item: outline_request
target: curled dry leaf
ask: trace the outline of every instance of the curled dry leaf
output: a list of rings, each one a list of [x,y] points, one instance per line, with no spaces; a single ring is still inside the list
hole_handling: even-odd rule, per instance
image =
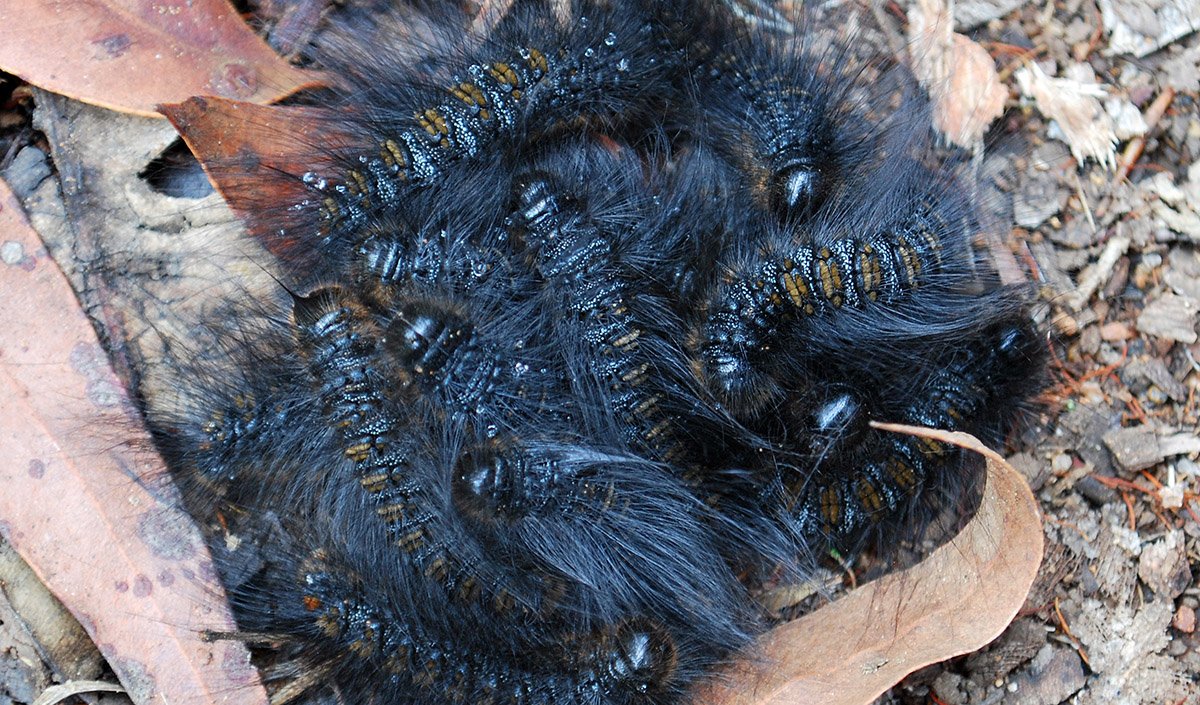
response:
[[[157,118],[156,104],[177,102],[194,95],[213,95],[260,103],[271,102],[317,83],[315,74],[289,65],[245,24],[227,0],[91,0],[87,2],[62,2],[58,0],[0,0],[0,68],[42,88],[99,106]]]
[[[329,157],[336,148],[349,145],[350,139],[338,133],[335,112],[324,108],[267,106],[216,98],[192,98],[182,103],[160,106],[204,168],[211,181],[254,238],[289,265],[291,270],[318,272],[322,263],[307,237],[311,214],[285,210],[281,205],[296,204],[315,197],[304,179],[329,177],[333,171]]]
[[[940,0],[918,0],[909,12],[909,51],[914,73],[923,87],[929,92],[933,105],[933,120],[936,128],[949,142],[965,148],[978,148],[989,125],[1002,114],[1009,93],[1000,81],[991,56],[980,46],[965,36],[954,32],[950,6]]]
[[[1068,70],[1068,77],[1056,78],[1047,76],[1035,62],[1019,70],[1014,74],[1023,94],[1033,100],[1042,114],[1056,122],[1075,159],[1081,163],[1089,156],[1110,170],[1115,168],[1117,139],[1112,119],[1099,101],[1107,95],[1104,87],[1097,82],[1088,67],[1081,65]]]
[[[211,704],[229,702],[250,705],[267,701],[242,644],[230,641],[205,642],[204,631],[230,631],[235,627],[200,534],[184,513],[170,504],[173,497],[165,473],[137,419],[69,285],[25,219],[6,184],[0,181],[0,403],[0,530],[55,595],[73,612],[105,655],[135,703]]]
[[[957,536],[914,567],[866,585],[808,615],[768,632],[737,666],[715,679],[694,701],[699,705],[780,705],[795,703],[820,703],[824,705],[867,705],[910,672],[939,661],[976,650],[997,637],[1015,616],[1027,595],[1042,559],[1043,537],[1037,502],[1020,473],[970,435],[889,424],[871,424],[885,430],[922,435],[963,446],[987,456],[987,481],[977,514]]]

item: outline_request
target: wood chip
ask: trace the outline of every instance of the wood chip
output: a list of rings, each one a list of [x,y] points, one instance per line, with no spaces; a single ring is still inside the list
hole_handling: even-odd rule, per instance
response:
[[[1126,365],[1123,374],[1128,376],[1131,381],[1140,379],[1159,388],[1165,395],[1178,402],[1186,402],[1188,397],[1188,389],[1184,384],[1175,378],[1167,368],[1163,361],[1157,358],[1146,358]]]
[[[1164,459],[1158,441],[1158,435],[1151,426],[1143,426],[1115,429],[1104,436],[1104,443],[1111,453],[1118,466],[1126,472],[1133,472],[1153,466]]]
[[[989,125],[1001,114],[1009,93],[999,80],[994,61],[985,49],[967,37],[953,32],[950,3],[940,0],[918,0],[909,11],[909,52],[914,73],[921,84],[930,94],[933,107],[933,122],[938,131],[951,143],[969,149],[981,146],[982,138]]]
[[[1131,238],[1124,236],[1115,236],[1109,240],[1094,267],[1088,269],[1080,279],[1075,291],[1068,293],[1065,298],[1067,304],[1072,310],[1080,311],[1096,291],[1107,281],[1119,259],[1125,255],[1131,244]]]
[[[1184,535],[1179,531],[1172,531],[1163,538],[1148,545],[1142,550],[1138,564],[1138,576],[1156,594],[1171,600],[1177,597],[1192,583],[1192,573],[1190,569],[1186,552]]]
[[[1200,315],[1200,301],[1171,293],[1165,293],[1158,299],[1147,304],[1136,322],[1137,329],[1146,334],[1189,344],[1194,343],[1198,340],[1196,329],[1198,313]]]
[[[1027,68],[1023,68],[1014,73],[1023,94],[1034,100],[1040,112],[1055,122],[1077,161],[1082,164],[1089,156],[1110,170],[1116,168],[1116,151],[1117,139],[1112,119],[1105,111],[1099,100],[1107,95],[1104,86],[1098,83],[1088,65],[1078,64],[1067,68],[1063,78],[1050,77],[1034,62]]]

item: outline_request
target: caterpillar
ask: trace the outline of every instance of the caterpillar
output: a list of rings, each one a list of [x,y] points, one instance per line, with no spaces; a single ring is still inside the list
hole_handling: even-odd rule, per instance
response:
[[[741,643],[748,617],[735,580],[724,574],[701,517],[704,507],[651,462],[586,448],[580,441],[546,442],[545,419],[534,416],[521,430],[535,441],[517,445],[504,435],[489,439],[470,433],[469,423],[449,424],[439,434],[435,418],[392,403],[378,370],[387,354],[372,338],[373,323],[367,308],[334,294],[322,294],[319,301],[299,303],[291,352],[268,377],[256,378],[254,360],[241,360],[248,388],[266,390],[255,396],[289,401],[281,406],[256,404],[240,389],[215,406],[221,423],[180,424],[185,436],[206,438],[197,447],[174,443],[176,473],[186,475],[185,459],[199,461],[207,493],[217,481],[224,483],[212,500],[222,512],[259,513],[281,509],[337,527],[334,543],[319,548],[388,576],[387,587],[426,607],[410,614],[405,629],[428,630],[445,621],[476,624],[472,638],[488,644],[530,639],[552,642],[564,634],[593,629],[597,620],[618,620],[641,613],[659,614],[679,635],[713,657]],[[244,462],[253,471],[227,472],[231,458]],[[281,389],[278,371],[290,368],[291,388]],[[238,619],[262,607],[247,604]],[[561,678],[547,672],[545,687]],[[690,560],[707,554],[710,558],[695,565]],[[439,636],[452,645],[456,635]]]
[[[587,124],[637,133],[666,108],[675,59],[655,46],[650,11],[639,2],[587,3],[572,20],[562,25],[549,3],[518,3],[487,37],[472,36],[461,28],[461,17],[451,9],[427,10],[432,40],[418,52],[409,47],[390,58],[385,51],[367,55],[350,44],[336,43],[317,57],[339,75],[338,93],[351,98],[329,130],[339,138],[321,147],[332,167],[299,175],[308,195],[279,215],[277,239],[285,243],[310,242],[335,249],[344,237],[352,238],[376,216],[406,206],[413,193],[432,188],[461,173],[496,170],[496,155],[515,146]],[[395,37],[382,30],[375,41],[413,43],[412,34]]]
[[[917,367],[905,378],[877,371],[860,379],[839,379],[837,374],[824,376],[817,403],[807,404],[793,423],[806,425],[812,432],[808,446],[798,448],[800,473],[788,461],[777,466],[781,507],[791,528],[809,543],[827,543],[852,551],[884,521],[896,531],[907,522],[921,522],[930,507],[953,500],[971,481],[963,451],[938,441],[893,434],[868,428],[867,420],[884,420],[970,433],[995,444],[1019,411],[1021,402],[1038,386],[1043,354],[1038,336],[1024,315],[1012,291],[995,301],[997,313],[981,317],[980,330],[968,341],[930,339],[908,356]],[[863,374],[865,370],[850,369],[846,374]]]
[[[808,44],[817,37],[803,30],[789,37],[724,18],[706,23],[717,30],[697,33],[704,46],[698,53],[705,58],[693,100],[697,103],[698,131],[734,167],[749,198],[757,207],[782,221],[799,222],[813,215],[835,191],[852,186],[861,162],[869,158],[873,146],[847,95],[855,82],[849,72],[847,50],[835,43],[820,51]]]
[[[723,280],[714,287],[695,338],[703,374],[726,402],[752,410],[769,402],[774,392],[761,359],[762,351],[773,347],[790,326],[810,331],[839,316],[841,311],[895,307],[914,291],[924,287],[949,296],[970,287],[973,263],[962,229],[965,212],[960,199],[950,191],[906,191],[905,180],[936,184],[935,177],[912,163],[909,175],[893,164],[885,173],[901,183],[878,203],[842,205],[835,218],[818,218],[806,227],[781,230],[765,227],[756,252],[730,263]]]
[[[303,645],[320,681],[347,694],[359,692],[370,683],[369,703],[450,702],[505,702],[514,704],[671,702],[683,689],[692,675],[679,666],[679,659],[689,654],[689,646],[652,618],[632,618],[547,640],[517,643],[503,648],[455,629],[448,623],[428,628],[413,623],[407,615],[412,602],[366,574],[346,569],[354,560],[326,547],[303,552],[298,541],[294,558],[281,560],[234,599],[250,593],[257,611],[245,611],[244,620],[249,628],[271,628],[276,638]],[[272,606],[266,610],[258,593],[272,595]],[[314,542],[329,545],[327,537]]]
[[[392,542],[414,558],[426,576],[445,584],[447,594],[475,596],[484,582],[470,570],[492,565],[527,565],[500,582],[525,587],[490,596],[491,601],[544,609],[549,595],[563,591],[560,581],[604,587],[613,594],[590,598],[593,603],[647,599],[672,602],[681,599],[658,587],[660,580],[683,580],[673,592],[712,591],[719,578],[694,569],[665,578],[637,567],[642,561],[667,562],[662,546],[696,540],[696,550],[704,550],[703,540],[658,537],[659,547],[641,546],[635,557],[622,562],[627,575],[602,576],[586,566],[603,564],[578,556],[564,561],[571,541],[562,539],[527,558],[525,547],[553,530],[554,519],[593,522],[599,531],[613,531],[614,550],[646,541],[646,501],[653,498],[658,516],[697,511],[685,494],[671,488],[660,471],[640,467],[640,479],[621,476],[641,464],[620,460],[616,437],[607,456],[581,445],[598,443],[571,435],[572,416],[558,415],[540,399],[566,390],[544,389],[526,409],[521,404],[525,391],[503,371],[493,348],[469,344],[459,328],[463,319],[408,315],[403,303],[389,311],[388,332],[400,325],[400,333],[382,333],[365,310],[337,300],[303,317],[301,350],[307,354],[330,425],[340,429],[346,458],[354,463],[358,483],[372,496]],[[493,516],[475,526],[481,536],[461,528],[452,510],[466,507],[474,519],[490,506]],[[512,540],[513,520],[538,519],[538,539]],[[422,437],[435,455],[423,457],[401,438]],[[450,503],[444,499],[447,472],[428,473],[451,466]],[[402,393],[407,380],[418,376],[416,397]],[[506,561],[486,559],[486,551],[504,549]],[[448,430],[440,436],[423,431],[440,422]],[[694,520],[671,530],[699,532]],[[592,531],[573,528],[572,534],[586,541]],[[496,408],[487,398],[505,398],[504,409]],[[555,435],[566,450],[553,451]],[[552,570],[534,570],[535,564],[552,565]],[[399,400],[386,397],[389,383]],[[478,452],[488,448],[503,448],[503,453]],[[550,589],[540,592],[538,582],[548,582]],[[638,499],[624,496],[637,487]],[[398,338],[396,345],[386,341],[385,335]]]
[[[563,341],[578,341],[580,359],[586,360],[591,370],[577,370],[575,393],[582,398],[597,396],[621,429],[625,442],[659,462],[674,465],[692,464],[683,429],[685,413],[694,427],[704,422],[697,410],[704,408],[705,400],[691,398],[698,390],[688,383],[686,355],[679,345],[683,323],[671,313],[659,286],[646,279],[650,259],[661,254],[661,225],[650,207],[654,184],[646,184],[643,164],[631,158],[629,147],[569,143],[534,158],[535,167],[520,174],[515,181],[515,209],[507,221],[513,237],[522,243],[530,263],[544,284],[541,306],[556,333]],[[580,388],[580,382],[594,378],[600,389]]]

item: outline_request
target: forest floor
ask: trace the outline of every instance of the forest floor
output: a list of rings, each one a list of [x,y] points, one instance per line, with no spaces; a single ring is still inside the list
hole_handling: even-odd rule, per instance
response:
[[[978,172],[988,222],[1013,224],[995,233],[1001,260],[1038,289],[1037,321],[1048,331],[1054,354],[1051,382],[1023,432],[1010,440],[1010,462],[1025,475],[1044,512],[1045,560],[1027,602],[1005,633],[982,651],[919,670],[880,701],[915,705],[1200,704],[1200,587],[1200,350],[1200,82],[1200,39],[1183,18],[1200,16],[1197,2],[1162,2],[978,0],[958,3],[956,29],[989,51],[1010,94],[1004,113],[987,134]],[[32,89],[15,78],[0,73],[0,170],[55,253],[74,261],[70,272],[85,301],[99,289],[82,263],[94,255],[67,241],[60,224],[73,217],[113,221],[109,213],[85,215],[93,196],[128,200],[130,191],[85,157],[89,149],[144,166],[174,143],[174,132],[161,121],[124,118],[117,128],[104,111]],[[35,581],[8,546],[0,546],[0,704],[32,703],[47,686],[68,676],[74,680],[103,678],[104,664],[69,616],[28,584]],[[1050,121],[1046,100],[1022,96],[1018,75],[1028,80],[1032,61],[1048,76],[1070,77],[1055,89],[1063,96],[1081,85],[1099,84],[1101,114],[1082,116],[1085,129],[1108,124],[1119,142],[1108,164],[1107,150],[1081,145],[1081,130]],[[904,51],[904,10],[893,3],[873,6],[826,2],[851,17],[862,43]],[[158,231],[176,233],[207,224],[209,208],[198,206],[153,223]],[[129,265],[143,283],[170,275],[169,257]],[[79,164],[93,164],[92,192],[81,195],[74,179]],[[133,218],[166,218],[132,201]],[[107,266],[134,261],[136,253],[109,253]],[[119,703],[123,695],[86,695],[87,702]],[[183,246],[163,239],[162,251]],[[88,310],[104,319],[103,305]]]

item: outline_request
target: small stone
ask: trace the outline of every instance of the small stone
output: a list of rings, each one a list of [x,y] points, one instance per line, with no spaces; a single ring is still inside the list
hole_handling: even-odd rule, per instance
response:
[[[1159,495],[1160,501],[1165,509],[1177,509],[1182,508],[1185,497],[1184,485],[1177,483],[1170,485],[1165,485],[1159,489]]]
[[[46,159],[46,154],[36,147],[28,146],[19,151],[9,167],[2,173],[14,194],[23,199],[32,194],[39,184],[51,175],[51,171]]]
[[[1131,428],[1119,428],[1105,434],[1103,440],[1118,466],[1127,472],[1133,472],[1153,466],[1165,457],[1159,447],[1157,435],[1152,427],[1143,425]]]
[[[1074,489],[1081,494],[1089,502],[1095,506],[1099,507],[1114,501],[1118,498],[1116,491],[1100,482],[1095,476],[1090,475],[1081,479],[1075,484]]]
[[[1192,576],[1185,549],[1185,542],[1182,532],[1174,531],[1169,533],[1163,538],[1144,547],[1138,560],[1138,576],[1158,595],[1171,599],[1178,597],[1191,584]]]
[[[1170,293],[1164,293],[1160,298],[1146,305],[1136,322],[1137,329],[1147,334],[1167,339],[1191,344],[1199,340],[1195,329],[1200,311],[1200,301]]]
[[[1012,705],[1056,705],[1066,700],[1083,687],[1086,679],[1079,655],[1072,649],[1047,644],[1039,652],[1028,669],[1014,678],[1012,684],[1017,687],[1009,692],[1013,694],[1005,699],[1005,703]]]
[[[1134,337],[1134,333],[1126,323],[1117,321],[1105,324],[1100,327],[1100,335],[1102,340],[1110,342],[1117,342],[1129,340]]]
[[[1186,605],[1182,605],[1177,610],[1172,621],[1172,625],[1176,630],[1188,634],[1194,633],[1196,626],[1196,613],[1194,609]]]
[[[1087,355],[1095,355],[1099,350],[1102,341],[1099,326],[1089,326],[1082,331],[1079,338],[1079,343],[1080,351]]]
[[[1070,454],[1064,452],[1056,455],[1053,459],[1051,465],[1053,473],[1060,476],[1066,473],[1073,466],[1073,459]]]
[[[24,251],[21,243],[14,241],[5,241],[0,247],[0,262],[9,265],[14,265],[20,263],[24,256]]]

